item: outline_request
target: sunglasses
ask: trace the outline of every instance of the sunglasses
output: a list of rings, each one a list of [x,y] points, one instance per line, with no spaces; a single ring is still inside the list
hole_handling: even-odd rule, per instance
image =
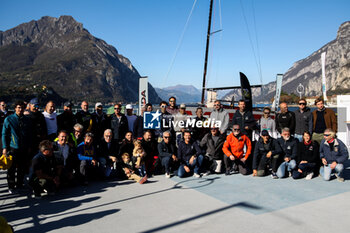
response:
[[[325,138],[326,137],[330,136],[330,134],[324,134]]]
[[[264,114],[270,114],[270,112],[264,112]]]
[[[171,137],[169,136],[164,136],[164,139],[169,139]]]
[[[299,103],[299,105],[306,105],[306,103]]]
[[[161,108],[166,108],[166,105],[162,105]]]
[[[116,110],[121,109],[119,108],[113,108]]]
[[[240,131],[240,129],[232,129],[235,131]]]

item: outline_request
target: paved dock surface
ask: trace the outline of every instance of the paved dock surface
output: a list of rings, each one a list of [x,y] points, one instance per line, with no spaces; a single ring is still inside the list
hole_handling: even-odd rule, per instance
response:
[[[54,196],[45,196],[40,200],[32,199],[25,189],[17,194],[8,194],[5,172],[0,171],[0,215],[4,216],[17,232],[58,232],[62,233],[67,232],[167,232],[303,232],[313,233],[328,232],[350,232],[350,181],[346,180],[343,184],[335,180],[327,182],[318,177],[311,180],[294,180],[290,178],[279,180],[274,180],[269,177],[260,178],[238,174],[229,176],[221,175],[212,175],[200,178],[191,177],[182,179],[175,177],[168,179],[163,176],[157,176],[150,178],[148,183],[142,185],[129,181],[108,181],[90,182],[88,186],[79,186],[62,190]],[[349,175],[350,169],[345,174]]]

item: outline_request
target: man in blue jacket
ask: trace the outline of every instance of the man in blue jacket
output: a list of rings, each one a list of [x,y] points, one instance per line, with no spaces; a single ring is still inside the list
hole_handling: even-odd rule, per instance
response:
[[[93,134],[91,133],[86,133],[84,138],[84,142],[78,145],[77,150],[77,154],[80,161],[80,173],[82,176],[83,180],[82,180],[84,185],[88,185],[88,178],[92,173],[96,173],[97,171],[98,162],[94,145],[93,144]]]
[[[25,106],[23,102],[19,101],[15,103],[15,113],[7,117],[4,122],[2,130],[2,145],[3,149],[2,154],[6,154],[8,153],[13,156],[13,163],[7,174],[7,178],[9,190],[11,194],[15,188],[21,188],[23,184],[24,175],[28,170],[30,162],[29,152],[31,143],[32,134],[32,130],[31,121],[29,117],[24,115]],[[16,169],[17,171],[17,181],[16,178]]]
[[[348,151],[344,143],[340,140],[335,137],[335,132],[329,128],[324,131],[324,138],[321,142],[320,147],[320,157],[324,166],[320,168],[320,173],[324,180],[329,181],[333,172],[336,171],[335,175],[340,182],[344,182],[344,180],[342,172],[344,168],[343,164],[348,158]]]

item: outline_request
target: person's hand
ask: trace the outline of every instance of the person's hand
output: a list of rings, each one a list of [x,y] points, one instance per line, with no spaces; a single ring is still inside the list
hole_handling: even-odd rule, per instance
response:
[[[243,127],[247,130],[250,128],[247,126]]]
[[[192,165],[195,159],[195,158],[196,157],[192,156],[189,161],[189,165],[190,163]]]
[[[124,168],[124,170],[127,175],[130,174],[130,169],[126,168]]]
[[[232,155],[230,155],[229,159],[230,157],[230,160],[234,161],[235,159],[236,158]]]
[[[292,159],[289,157],[285,157],[284,160],[286,162],[288,162]]]
[[[2,151],[3,156],[4,155],[7,155],[7,149],[5,147]]]
[[[304,172],[300,169],[298,169],[299,174],[300,173],[302,173]]]
[[[253,171],[253,175],[252,173],[253,176],[257,176],[257,170],[255,168]]]
[[[91,161],[93,166],[96,166],[97,165],[97,161],[93,159],[92,161]]]
[[[322,161],[323,165],[327,165],[327,160],[324,158],[322,158]]]
[[[270,150],[266,155],[267,158],[270,158],[272,154],[272,152]]]
[[[172,155],[172,159],[175,161],[177,161],[178,160],[176,156],[174,155]]]
[[[188,173],[190,172],[190,170],[188,166],[184,166],[185,171]]]
[[[308,163],[308,162],[304,160],[299,163],[301,164]]]
[[[111,159],[113,163],[116,162],[117,162],[117,158],[113,156],[109,156],[109,159]]]
[[[337,161],[336,163],[335,161],[331,163],[330,166],[331,169],[335,169],[336,165],[337,167]]]
[[[242,159],[241,157],[241,160],[244,164],[246,160],[246,159],[244,156]]]

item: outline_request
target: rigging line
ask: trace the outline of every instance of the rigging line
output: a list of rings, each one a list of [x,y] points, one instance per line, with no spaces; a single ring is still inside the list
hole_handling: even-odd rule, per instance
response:
[[[197,0],[194,0],[194,2],[193,4],[190,12],[184,27],[181,35],[178,42],[175,52],[171,61],[171,63],[164,80],[163,83],[164,84],[166,84],[168,77],[173,66],[180,47],[182,43],[184,35],[186,31],[190,20],[193,12],[196,5]]]
[[[255,33],[255,37],[257,50],[257,54],[260,74],[260,80],[262,86],[263,83],[262,73],[261,62],[260,51],[259,47],[257,31],[256,25],[255,10],[254,4],[254,0],[252,0],[252,4],[253,20]]]
[[[240,3],[242,11],[243,16],[246,26],[248,33],[249,40],[251,45],[254,57],[255,63],[257,67],[258,72],[259,74],[259,68],[257,60],[254,46],[252,40],[250,33],[249,27],[248,24],[244,10],[244,9],[243,5],[242,0],[240,0]]]

